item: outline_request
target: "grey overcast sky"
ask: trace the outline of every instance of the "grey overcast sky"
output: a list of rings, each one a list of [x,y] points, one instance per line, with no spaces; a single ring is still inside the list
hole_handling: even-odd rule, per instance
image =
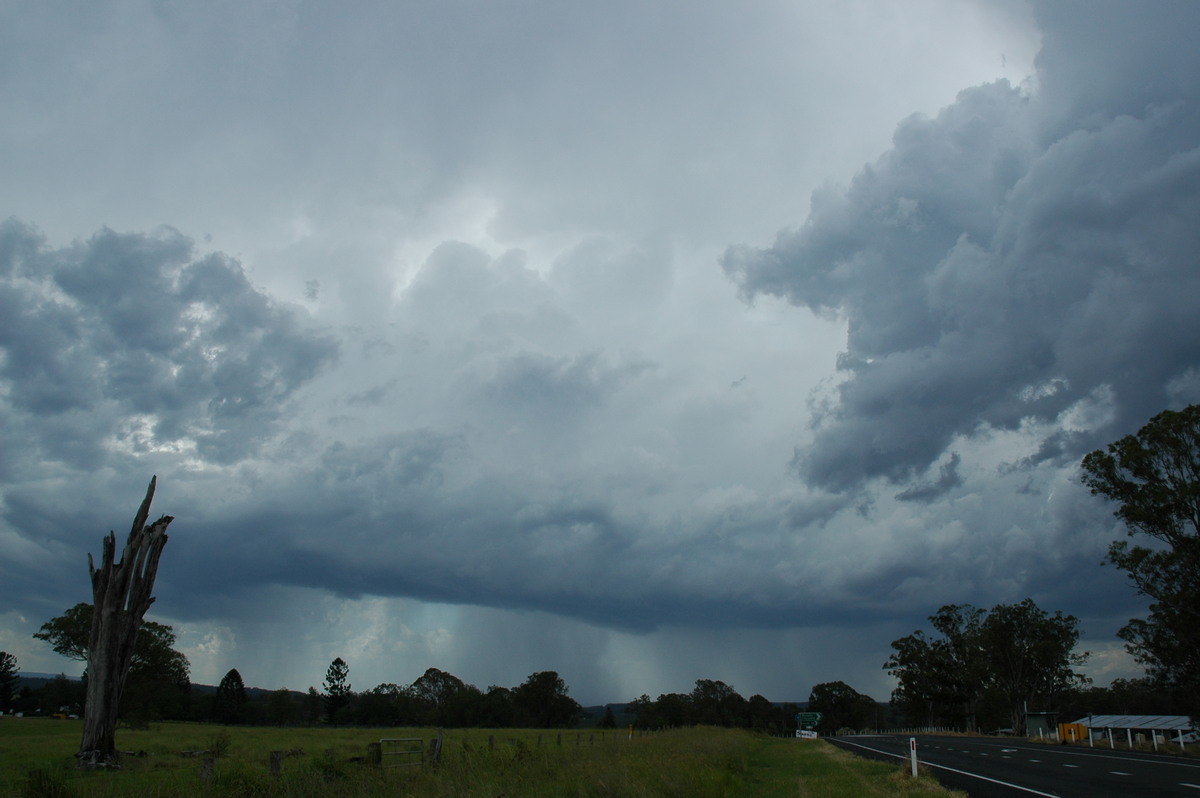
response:
[[[946,603],[1036,602],[1081,616],[1096,682],[1137,673],[1113,632],[1145,607],[1101,558],[1121,528],[1077,478],[1081,455],[1138,427],[1157,411],[1200,401],[1200,48],[1200,4],[1189,2],[625,2],[12,2],[0,3],[0,649],[16,654],[24,671],[79,671],[30,636],[42,622],[90,596],[85,563],[110,528],[123,538],[152,473],[160,480],[155,510],[175,515],[150,617],[174,625],[197,682],[213,683],[235,666],[252,686],[318,687],[333,657],[347,660],[354,689],[413,680],[432,666],[484,688],[556,669],[583,704],[690,690],[696,678],[721,679],[744,695],[803,701],[813,684],[837,679],[886,700],[888,646]]]

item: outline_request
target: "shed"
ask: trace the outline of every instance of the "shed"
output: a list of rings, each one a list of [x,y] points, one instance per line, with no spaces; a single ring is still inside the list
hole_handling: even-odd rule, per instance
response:
[[[1087,726],[1093,735],[1109,729],[1116,731],[1130,730],[1135,733],[1148,733],[1152,731],[1174,741],[1181,733],[1185,740],[1195,740],[1194,727],[1189,716],[1183,715],[1090,715],[1079,719],[1076,723]]]
[[[1025,717],[1026,733],[1027,737],[1045,737],[1052,736],[1057,726],[1057,712],[1027,712]]]

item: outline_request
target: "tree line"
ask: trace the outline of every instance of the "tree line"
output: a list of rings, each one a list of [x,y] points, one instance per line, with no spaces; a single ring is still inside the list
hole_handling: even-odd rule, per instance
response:
[[[1200,719],[1200,405],[1162,412],[1138,431],[1084,457],[1081,480],[1093,493],[1117,504],[1114,513],[1126,526],[1130,540],[1113,541],[1106,561],[1126,572],[1134,589],[1151,600],[1147,617],[1132,620],[1118,633],[1146,672],[1144,679],[1118,680],[1108,688],[1094,688],[1075,670],[1089,655],[1075,650],[1080,634],[1077,617],[1045,611],[1030,599],[985,610],[966,604],[945,605],[929,618],[933,632],[919,631],[892,642],[893,653],[883,665],[898,681],[886,708],[839,681],[815,686],[807,708],[822,712],[824,729],[879,727],[881,719],[912,725],[949,725],[968,729],[1023,728],[1025,708],[1066,714],[1108,711],[1185,713]],[[339,658],[331,662],[322,693],[278,690],[253,698],[236,670],[229,671],[213,696],[192,691],[187,658],[173,648],[176,639],[170,626],[144,621],[137,636],[120,709],[127,722],[178,719],[289,724],[323,722],[389,726],[410,725],[567,727],[580,722],[583,712],[555,671],[535,673],[519,686],[480,689],[433,667],[408,686],[384,683],[359,694],[350,689],[347,664]],[[769,730],[788,729],[798,706],[773,704],[758,694],[746,700],[724,682],[698,679],[693,691],[635,698],[625,709],[645,728],[706,724]],[[31,706],[82,713],[83,689],[65,678],[51,680],[36,698],[28,688],[17,689],[15,657],[0,651],[0,712]],[[47,623],[34,635],[68,658],[87,661],[93,606],[80,603]],[[613,723],[611,707],[601,723]]]
[[[584,715],[582,707],[569,696],[566,683],[553,671],[536,672],[514,688],[491,686],[484,691],[446,672],[430,667],[410,685],[384,683],[357,693],[348,681],[349,667],[340,656],[330,663],[321,692],[310,686],[306,692],[248,689],[237,669],[229,670],[212,693],[192,688],[187,657],[173,648],[176,640],[172,627],[146,620],[138,636],[119,712],[124,723],[137,726],[158,720],[184,720],[239,724],[309,725],[323,722],[337,725],[566,728],[576,725]],[[56,677],[36,695],[28,688],[24,696],[9,687],[8,670],[16,682],[16,658],[0,651],[0,662],[6,669],[0,676],[0,690],[8,689],[12,696],[0,691],[0,712],[14,709],[83,715],[87,674],[79,681]],[[82,602],[43,624],[34,637],[48,642],[58,654],[86,663],[93,607]]]
[[[791,735],[797,727],[797,715],[802,712],[817,712],[822,716],[816,730],[823,733],[835,733],[841,729],[865,730],[890,724],[892,718],[888,707],[857,691],[840,681],[822,683],[813,686],[806,703],[773,703],[758,693],[746,700],[731,686],[719,681],[703,679],[696,681],[692,692],[661,694],[653,701],[645,694],[626,705],[626,711],[636,717],[635,726],[648,729],[672,728],[696,725],[708,725],[745,728],[754,731],[778,735]]]

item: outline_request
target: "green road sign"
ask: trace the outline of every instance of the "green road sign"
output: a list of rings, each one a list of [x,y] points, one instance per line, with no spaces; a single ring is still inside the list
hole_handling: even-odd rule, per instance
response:
[[[823,717],[822,713],[818,712],[807,712],[797,714],[796,717],[797,722],[801,725],[818,723]]]

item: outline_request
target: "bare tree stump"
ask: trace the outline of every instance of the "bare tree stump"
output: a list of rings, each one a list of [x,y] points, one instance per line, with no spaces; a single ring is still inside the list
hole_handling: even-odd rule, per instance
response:
[[[200,777],[202,783],[209,784],[213,781],[215,761],[212,757],[201,758]]]
[[[269,752],[269,773],[274,777],[281,775],[282,769],[282,760],[283,752],[278,750]]]
[[[94,611],[88,652],[87,689],[83,735],[76,765],[81,768],[115,768],[119,766],[115,745],[115,731],[121,697],[132,660],[137,635],[145,613],[154,600],[152,592],[160,556],[167,540],[166,529],[174,518],[165,514],[151,525],[146,525],[157,479],[152,477],[145,497],[137,513],[120,561],[115,561],[115,533],[111,532],[103,541],[102,566],[97,569],[90,553],[88,559],[93,592]]]

